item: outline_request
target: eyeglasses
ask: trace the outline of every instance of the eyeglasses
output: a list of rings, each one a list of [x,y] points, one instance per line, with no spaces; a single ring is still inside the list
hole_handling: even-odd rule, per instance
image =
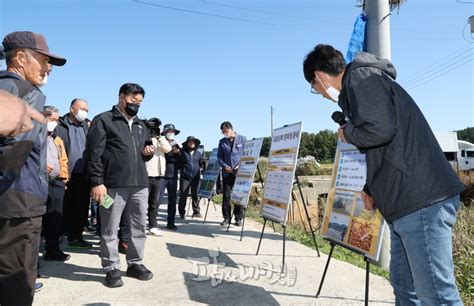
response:
[[[320,93],[316,90],[315,90],[313,85],[314,81],[313,79],[310,84],[311,87],[310,92],[313,94],[320,95]]]

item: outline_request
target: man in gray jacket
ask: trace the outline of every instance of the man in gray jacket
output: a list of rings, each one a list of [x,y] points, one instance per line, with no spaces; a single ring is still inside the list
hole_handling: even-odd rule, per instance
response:
[[[307,56],[303,65],[305,78],[311,85],[311,91],[322,95],[326,98],[338,103],[350,121],[338,130],[338,137],[345,142],[355,145],[361,152],[366,154],[367,168],[367,180],[362,195],[366,209],[378,208],[388,223],[391,231],[391,250],[390,279],[395,293],[397,305],[462,305],[455,282],[452,255],[452,229],[460,203],[459,196],[464,187],[450,166],[420,109],[406,91],[395,81],[396,72],[389,60],[381,60],[368,53],[360,53],[353,62],[346,66],[341,52],[328,45],[318,45]]]

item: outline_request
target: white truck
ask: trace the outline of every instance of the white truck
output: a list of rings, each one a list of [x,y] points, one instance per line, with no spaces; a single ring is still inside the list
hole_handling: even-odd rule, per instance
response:
[[[462,171],[474,171],[474,144],[462,140],[458,140],[456,132],[442,132],[438,133],[434,133],[440,145],[448,160],[451,164],[455,170]]]

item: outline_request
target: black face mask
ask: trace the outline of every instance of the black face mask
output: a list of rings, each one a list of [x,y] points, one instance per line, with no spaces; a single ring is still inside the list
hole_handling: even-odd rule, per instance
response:
[[[129,116],[134,117],[138,112],[140,105],[138,104],[131,103],[127,103],[125,109],[125,111]]]

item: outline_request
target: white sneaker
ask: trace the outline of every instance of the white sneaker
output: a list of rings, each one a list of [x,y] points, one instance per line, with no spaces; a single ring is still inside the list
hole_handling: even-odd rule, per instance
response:
[[[149,230],[149,234],[157,236],[163,236],[163,232],[158,228],[153,227],[155,228],[150,228]]]

